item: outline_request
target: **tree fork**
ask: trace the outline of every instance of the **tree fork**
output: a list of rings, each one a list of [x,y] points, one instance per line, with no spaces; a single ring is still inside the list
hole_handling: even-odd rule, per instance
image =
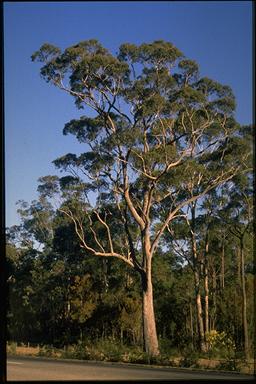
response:
[[[241,272],[242,292],[242,315],[243,321],[244,341],[244,347],[245,357],[248,361],[249,357],[249,341],[248,332],[247,311],[247,300],[246,295],[245,276],[244,255],[244,241],[243,236],[241,236],[240,241],[240,252]]]

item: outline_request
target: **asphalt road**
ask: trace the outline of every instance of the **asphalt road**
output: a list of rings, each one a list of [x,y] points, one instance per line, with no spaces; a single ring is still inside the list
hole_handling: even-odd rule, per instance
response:
[[[181,370],[173,368],[163,368],[141,367],[115,363],[102,363],[79,361],[73,361],[57,360],[23,357],[9,357],[7,361],[7,382],[19,380],[25,381],[36,380],[88,380],[122,380],[127,381],[136,380],[134,381],[143,380],[199,380],[238,380],[242,381],[253,380],[253,376],[241,374],[236,374],[208,372],[201,372],[189,370]]]

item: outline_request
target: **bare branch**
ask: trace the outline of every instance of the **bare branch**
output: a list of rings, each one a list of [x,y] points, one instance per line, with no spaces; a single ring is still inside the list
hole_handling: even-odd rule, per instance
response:
[[[142,230],[145,228],[145,224],[143,220],[139,214],[134,206],[133,202],[132,202],[129,190],[129,184],[127,172],[127,167],[126,163],[123,163],[123,168],[122,166],[123,171],[124,187],[124,197],[127,204],[131,213],[136,221],[139,225]]]
[[[90,215],[88,215],[88,216],[90,223],[90,228],[92,233],[93,233],[95,241],[101,250],[103,252],[104,252],[104,248],[103,247],[100,243],[97,237],[96,233],[93,228],[92,225],[93,225],[92,222]]]
[[[177,206],[173,211],[171,210],[159,231],[157,233],[154,240],[153,240],[151,248],[151,253],[153,254],[155,249],[157,246],[161,237],[170,221],[173,220],[177,212],[185,206],[197,200],[201,197],[203,196],[218,185],[229,180],[233,178],[235,174],[235,170],[230,170],[227,174],[225,178],[223,174],[219,176],[208,185],[202,192],[198,194],[193,196],[179,204]]]
[[[59,211],[63,213],[67,216],[73,221],[75,228],[76,233],[79,238],[81,242],[81,247],[89,251],[95,255],[95,256],[104,257],[114,257],[124,261],[128,265],[133,268],[135,267],[133,261],[130,259],[129,254],[126,256],[116,252],[108,252],[102,251],[100,252],[89,246],[86,242],[83,229],[81,222],[77,219],[69,209],[66,210],[59,208]]]
[[[94,212],[96,215],[99,221],[104,225],[107,230],[109,244],[111,253],[114,253],[112,240],[110,232],[110,229],[107,223],[101,218],[99,213],[95,210],[94,211]]]

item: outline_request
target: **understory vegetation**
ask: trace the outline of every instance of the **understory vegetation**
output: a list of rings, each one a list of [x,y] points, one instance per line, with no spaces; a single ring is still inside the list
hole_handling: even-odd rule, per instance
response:
[[[160,346],[161,354],[157,357],[151,357],[139,346],[126,345],[114,340],[108,339],[95,341],[89,340],[73,345],[69,345],[62,348],[57,348],[50,345],[28,344],[12,342],[7,343],[7,353],[12,356],[20,355],[24,356],[43,357],[55,359],[75,359],[91,361],[116,362],[130,364],[150,365],[167,367],[192,368],[194,369],[230,371],[252,374],[254,373],[254,360],[245,361],[242,354],[227,354],[225,353],[220,355],[218,351],[210,354],[202,354],[197,351],[188,349],[182,353],[175,348],[166,348],[165,343],[160,340]]]

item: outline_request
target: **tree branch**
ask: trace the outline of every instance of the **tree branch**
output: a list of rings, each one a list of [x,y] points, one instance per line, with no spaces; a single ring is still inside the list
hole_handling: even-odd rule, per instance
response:
[[[221,175],[214,180],[213,179],[212,184],[208,185],[208,187],[204,189],[204,191],[198,194],[193,196],[179,204],[177,206],[174,210],[169,212],[169,214],[155,237],[155,238],[152,243],[151,249],[151,253],[154,253],[155,249],[157,246],[161,237],[170,221],[174,219],[177,212],[185,206],[195,201],[203,196],[218,185],[229,180],[235,176],[234,170],[230,176],[230,174],[224,178],[223,179],[223,175]]]
[[[73,213],[69,210],[66,210],[59,208],[59,211],[63,213],[67,216],[73,221],[75,228],[76,233],[79,238],[81,242],[81,247],[84,248],[95,255],[95,256],[104,257],[114,257],[124,261],[127,264],[131,267],[134,268],[134,264],[132,260],[129,257],[129,253],[127,257],[116,252],[108,252],[102,251],[100,252],[91,247],[86,243],[83,228],[81,224],[78,219],[74,217]]]

